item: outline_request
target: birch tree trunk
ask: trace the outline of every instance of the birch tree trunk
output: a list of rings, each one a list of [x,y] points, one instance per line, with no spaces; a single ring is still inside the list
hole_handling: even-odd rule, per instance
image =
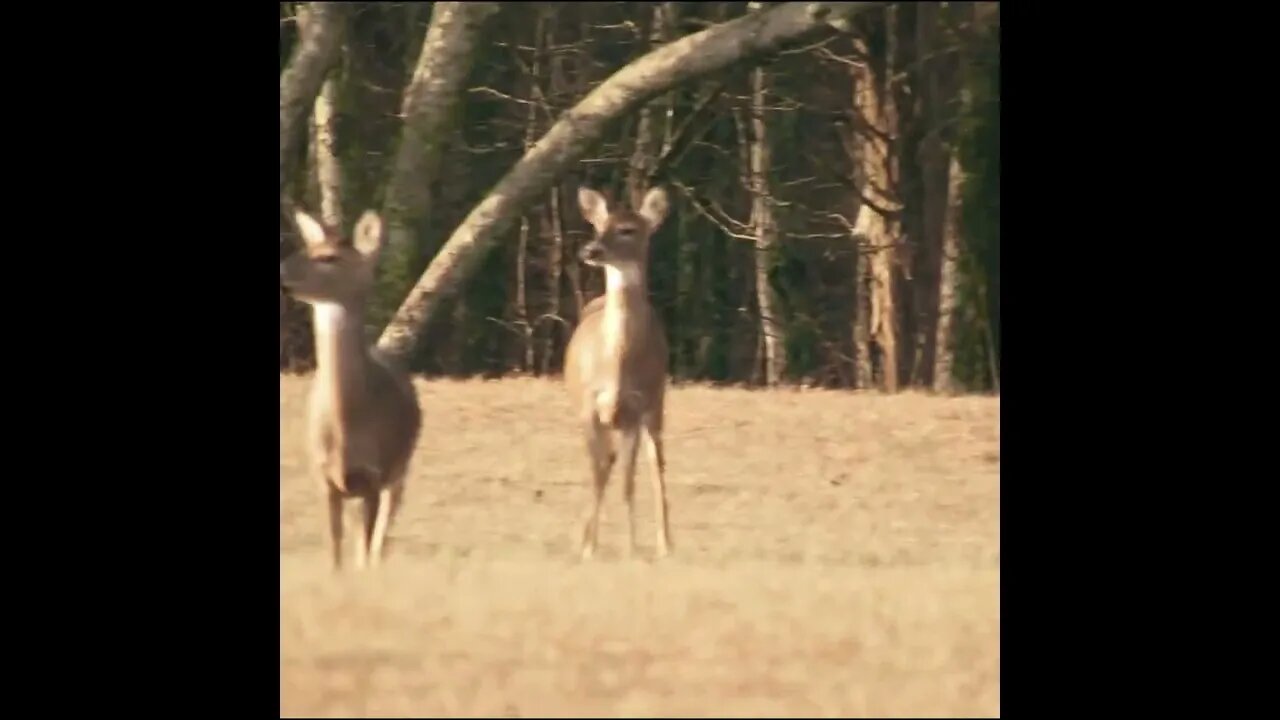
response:
[[[933,389],[943,394],[952,390],[953,357],[952,324],[956,306],[956,264],[960,248],[960,217],[962,205],[960,192],[963,182],[963,171],[955,153],[950,156],[947,186],[947,207],[944,223],[942,253],[940,267],[938,313],[935,344],[936,356],[933,379]]]
[[[314,103],[311,128],[314,166],[318,189],[320,213],[322,222],[333,229],[343,228],[342,195],[342,179],[340,163],[335,150],[335,128],[334,117],[338,80],[331,71]]]
[[[779,299],[770,281],[770,272],[776,260],[778,236],[769,181],[771,158],[766,113],[768,81],[765,68],[757,67],[752,71],[751,124],[752,133],[749,153],[754,247],[755,285],[763,347],[763,377],[766,385],[773,386],[784,380],[786,369],[786,346]],[[748,6],[749,11],[759,12],[764,4],[752,1]]]
[[[534,344],[534,321],[529,309],[527,271],[528,273],[529,240],[531,233],[531,222],[529,214],[525,213],[521,217],[517,258],[517,313],[523,340],[522,371],[533,372],[535,367]],[[533,57],[528,75],[529,87],[526,123],[523,148],[527,153],[537,137],[539,104],[533,99],[540,96],[539,87],[543,49],[543,40],[546,21],[546,12],[539,8],[534,35],[535,39]]]
[[[485,254],[535,198],[539,197],[600,138],[611,122],[679,84],[778,49],[786,43],[822,33],[830,27],[848,31],[850,18],[879,3],[834,3],[812,2],[784,4],[718,25],[666,45],[627,65],[593,90],[573,108],[563,113],[556,123],[474,209],[452,235],[404,301],[379,340],[378,349],[393,357],[404,358],[413,350],[422,329],[429,322],[444,297],[456,292],[474,271]]]

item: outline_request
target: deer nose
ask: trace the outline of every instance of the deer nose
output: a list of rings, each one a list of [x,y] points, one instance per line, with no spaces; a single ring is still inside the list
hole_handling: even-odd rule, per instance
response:
[[[595,261],[600,259],[604,252],[598,243],[593,242],[583,247],[580,253],[580,257],[585,261]]]

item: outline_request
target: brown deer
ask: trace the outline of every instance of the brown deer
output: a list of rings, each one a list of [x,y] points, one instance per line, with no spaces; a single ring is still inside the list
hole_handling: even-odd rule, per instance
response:
[[[367,346],[364,337],[365,306],[374,284],[376,266],[382,244],[382,221],[370,210],[356,223],[353,241],[332,233],[305,212],[297,211],[294,216],[305,246],[281,263],[281,289],[312,306],[317,366],[310,394],[308,448],[314,468],[327,492],[333,568],[341,568],[344,499],[362,499],[365,525],[357,544],[356,565],[360,568],[381,562],[386,533],[403,496],[404,480],[422,422],[416,393],[407,375]]]
[[[593,481],[593,498],[582,529],[581,555],[589,559],[596,549],[602,497],[614,464],[620,452],[630,532],[630,554],[636,551],[634,476],[639,441],[643,434],[655,495],[658,557],[666,556],[671,550],[665,487],[662,433],[668,350],[664,327],[646,295],[649,239],[668,214],[668,198],[662,187],[649,189],[637,212],[627,208],[609,209],[606,199],[596,190],[581,187],[578,196],[581,212],[595,230],[594,238],[579,253],[586,264],[605,268],[606,293],[587,304],[565,351],[565,382],[586,436]]]

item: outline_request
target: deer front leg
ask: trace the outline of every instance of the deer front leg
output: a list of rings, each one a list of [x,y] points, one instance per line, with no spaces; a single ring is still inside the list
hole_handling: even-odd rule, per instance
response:
[[[590,559],[593,555],[597,545],[600,510],[604,491],[613,462],[613,455],[609,447],[608,434],[594,415],[588,421],[586,427],[586,436],[588,452],[592,471],[592,499],[587,512],[582,531],[581,552],[582,560]]]
[[[672,549],[667,513],[668,509],[665,487],[665,468],[661,434],[651,423],[645,423],[645,442],[653,485],[656,515],[657,553],[659,558],[668,556]]]
[[[330,539],[332,555],[333,570],[340,570],[342,563],[342,554],[341,550],[343,529],[343,520],[342,516],[343,504],[343,497],[336,489],[330,486],[327,491]]]
[[[629,556],[635,557],[636,551],[636,527],[634,502],[636,461],[639,447],[639,428],[632,428],[620,432],[619,450],[623,463],[621,469],[624,481],[624,494],[628,515],[629,544],[628,549]]]
[[[383,487],[376,496],[372,495],[365,500],[365,530],[369,545],[368,550],[369,563],[377,567],[381,562],[384,543],[394,502],[393,491],[391,487]],[[372,514],[370,504],[374,509]]]

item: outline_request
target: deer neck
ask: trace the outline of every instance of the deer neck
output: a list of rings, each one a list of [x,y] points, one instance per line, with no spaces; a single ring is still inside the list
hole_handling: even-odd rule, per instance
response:
[[[642,327],[641,323],[647,318],[646,307],[648,302],[643,264],[637,262],[614,266],[606,266],[606,287],[603,322],[606,356],[621,364],[631,344],[631,340]]]
[[[365,394],[365,382],[368,359],[364,345],[363,312],[353,307],[334,303],[319,303],[313,307],[313,320],[317,364],[316,381],[321,392],[328,396],[331,407],[341,415]]]

